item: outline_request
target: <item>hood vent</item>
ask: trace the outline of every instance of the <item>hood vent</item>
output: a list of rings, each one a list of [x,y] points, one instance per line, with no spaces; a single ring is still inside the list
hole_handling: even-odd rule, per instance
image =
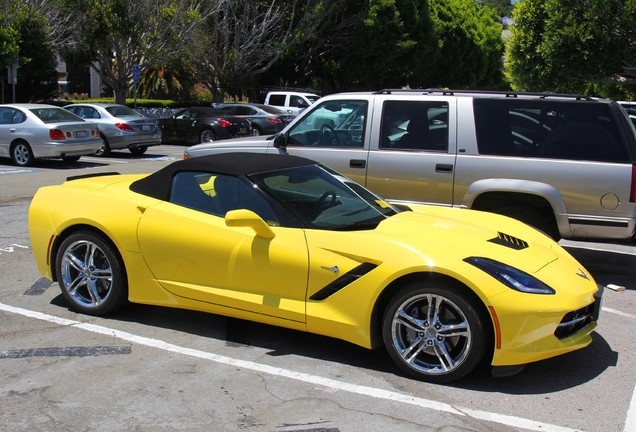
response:
[[[498,232],[498,237],[488,240],[490,242],[511,248],[517,250],[521,250],[529,247],[528,243],[518,238],[508,235],[504,233]]]

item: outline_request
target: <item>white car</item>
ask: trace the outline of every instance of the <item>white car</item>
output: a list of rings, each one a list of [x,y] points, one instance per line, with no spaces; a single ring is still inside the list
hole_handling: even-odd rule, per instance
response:
[[[111,150],[128,149],[132,154],[139,155],[145,153],[148,147],[161,144],[161,130],[155,120],[143,116],[136,111],[124,105],[104,103],[81,103],[64,106],[64,108],[84,119],[97,123],[103,140],[102,146],[97,154],[102,157],[109,154]]]
[[[40,104],[6,104],[0,106],[0,157],[9,157],[16,166],[30,166],[37,158],[61,158],[67,162],[75,162],[83,155],[93,155],[99,150],[102,144],[98,127],[95,123],[85,121],[81,118],[61,108],[52,105]]]

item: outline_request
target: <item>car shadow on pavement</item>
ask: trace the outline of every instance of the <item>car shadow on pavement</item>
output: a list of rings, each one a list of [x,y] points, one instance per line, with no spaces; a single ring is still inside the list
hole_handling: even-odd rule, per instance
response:
[[[604,285],[612,284],[624,287],[628,290],[636,290],[636,255],[610,251],[571,247],[564,248],[585,267],[592,275],[597,283]]]
[[[484,374],[474,374],[452,386],[461,388],[487,392],[494,392],[515,395],[527,395],[548,394],[558,392],[579,386],[593,380],[604,373],[608,369],[617,365],[618,361],[618,352],[614,351],[603,337],[596,333],[592,333],[592,342],[589,346],[580,350],[549,359],[529,364],[520,372],[512,376],[494,378]]]
[[[404,378],[409,378],[394,365],[384,349],[370,350],[333,338],[202,312],[136,304],[132,304],[123,310],[103,318],[108,320],[141,324],[146,327],[156,327],[175,332],[185,334],[185,338],[179,338],[190,348],[205,350],[205,342],[197,339],[194,345],[189,337],[193,336],[221,341],[240,356],[240,351],[255,347],[267,350],[267,355],[275,357],[296,356],[345,365]],[[597,377],[608,368],[616,365],[618,355],[599,334],[593,333],[593,342],[589,347],[572,353],[528,365],[515,376],[495,378],[491,376],[490,367],[485,366],[463,379],[448,386],[486,392],[497,392],[509,394],[543,394],[555,392],[578,386]],[[62,296],[58,295],[51,303],[64,308],[69,308]],[[163,340],[180,345],[169,333]],[[107,322],[101,325],[109,326]]]

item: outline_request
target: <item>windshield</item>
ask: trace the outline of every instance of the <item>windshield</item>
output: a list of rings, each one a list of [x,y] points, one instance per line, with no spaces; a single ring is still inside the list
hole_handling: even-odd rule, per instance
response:
[[[308,226],[314,228],[332,230],[350,230],[373,229],[383,220],[397,212],[393,207],[361,186],[344,177],[337,176],[320,166],[313,165],[272,172],[254,174],[249,177],[260,189],[269,194],[286,207]]]

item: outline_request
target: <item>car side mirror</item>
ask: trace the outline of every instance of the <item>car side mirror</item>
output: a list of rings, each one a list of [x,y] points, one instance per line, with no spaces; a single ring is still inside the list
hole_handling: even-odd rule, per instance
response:
[[[269,239],[274,238],[275,234],[269,225],[259,216],[253,211],[245,209],[240,209],[238,210],[231,210],[226,213],[225,220],[226,225],[230,227],[241,227],[252,228],[258,237]]]
[[[284,151],[286,151],[287,143],[286,145],[287,139],[284,133],[279,133],[274,137],[273,146],[276,148],[278,148]]]

